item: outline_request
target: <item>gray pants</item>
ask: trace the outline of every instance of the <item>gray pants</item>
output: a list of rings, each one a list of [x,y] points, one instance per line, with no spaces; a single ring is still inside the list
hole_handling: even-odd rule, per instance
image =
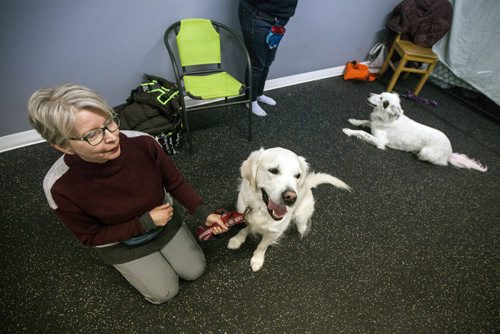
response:
[[[179,277],[186,280],[194,280],[200,277],[204,272],[206,265],[204,254],[184,222],[181,227],[172,240],[159,251],[138,259],[123,264],[113,265],[127,280],[134,287],[150,302],[156,304],[161,304],[171,299],[178,293],[179,287]]]

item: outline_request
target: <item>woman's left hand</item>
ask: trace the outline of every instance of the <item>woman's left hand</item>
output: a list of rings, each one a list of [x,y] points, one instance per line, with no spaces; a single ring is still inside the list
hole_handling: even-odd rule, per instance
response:
[[[206,221],[205,224],[206,226],[210,226],[214,224],[218,224],[213,228],[213,232],[215,235],[223,233],[228,231],[230,229],[224,223],[221,219],[221,216],[213,213],[208,216]]]

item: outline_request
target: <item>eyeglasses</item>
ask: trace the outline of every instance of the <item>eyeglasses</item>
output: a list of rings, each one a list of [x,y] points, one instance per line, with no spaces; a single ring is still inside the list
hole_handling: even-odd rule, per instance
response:
[[[113,114],[113,118],[107,121],[102,128],[94,129],[89,132],[84,136],[80,138],[67,138],[73,140],[85,141],[92,146],[95,146],[102,142],[104,138],[105,132],[107,130],[112,133],[117,131],[120,125],[120,119],[118,114]]]

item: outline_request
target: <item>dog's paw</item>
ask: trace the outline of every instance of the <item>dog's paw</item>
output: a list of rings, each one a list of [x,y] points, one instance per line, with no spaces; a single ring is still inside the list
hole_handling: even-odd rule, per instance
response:
[[[255,272],[261,269],[263,265],[264,261],[264,257],[262,256],[258,256],[254,255],[251,259],[250,263],[251,265],[252,271]]]
[[[307,224],[297,224],[297,229],[300,235],[301,240],[302,239],[307,235],[310,230],[309,225]]]
[[[236,250],[234,249],[239,249],[243,242],[236,237],[238,236],[235,236],[230,239],[227,246],[228,249],[231,249]]]
[[[353,130],[346,128],[342,129],[342,130],[346,135],[351,136],[353,135]]]
[[[349,121],[348,122],[353,125],[356,126],[366,127],[370,127],[371,126],[371,122],[367,120],[360,120],[351,118],[347,120]]]

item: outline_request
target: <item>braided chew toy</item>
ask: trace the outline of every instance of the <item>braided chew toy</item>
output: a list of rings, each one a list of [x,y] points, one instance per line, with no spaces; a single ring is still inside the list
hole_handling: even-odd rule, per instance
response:
[[[245,222],[244,215],[236,211],[229,211],[229,212],[224,209],[217,209],[214,213],[221,215],[221,219],[228,228],[230,228],[235,225]],[[213,232],[213,228],[217,226],[217,224],[213,224],[209,226],[199,226],[196,231],[199,239],[205,241],[210,239],[214,236]]]
[[[415,95],[411,90],[408,90],[406,94],[400,94],[400,96],[413,100],[418,103],[430,105],[435,107],[439,105],[438,104],[437,101],[430,99],[423,98]]]

